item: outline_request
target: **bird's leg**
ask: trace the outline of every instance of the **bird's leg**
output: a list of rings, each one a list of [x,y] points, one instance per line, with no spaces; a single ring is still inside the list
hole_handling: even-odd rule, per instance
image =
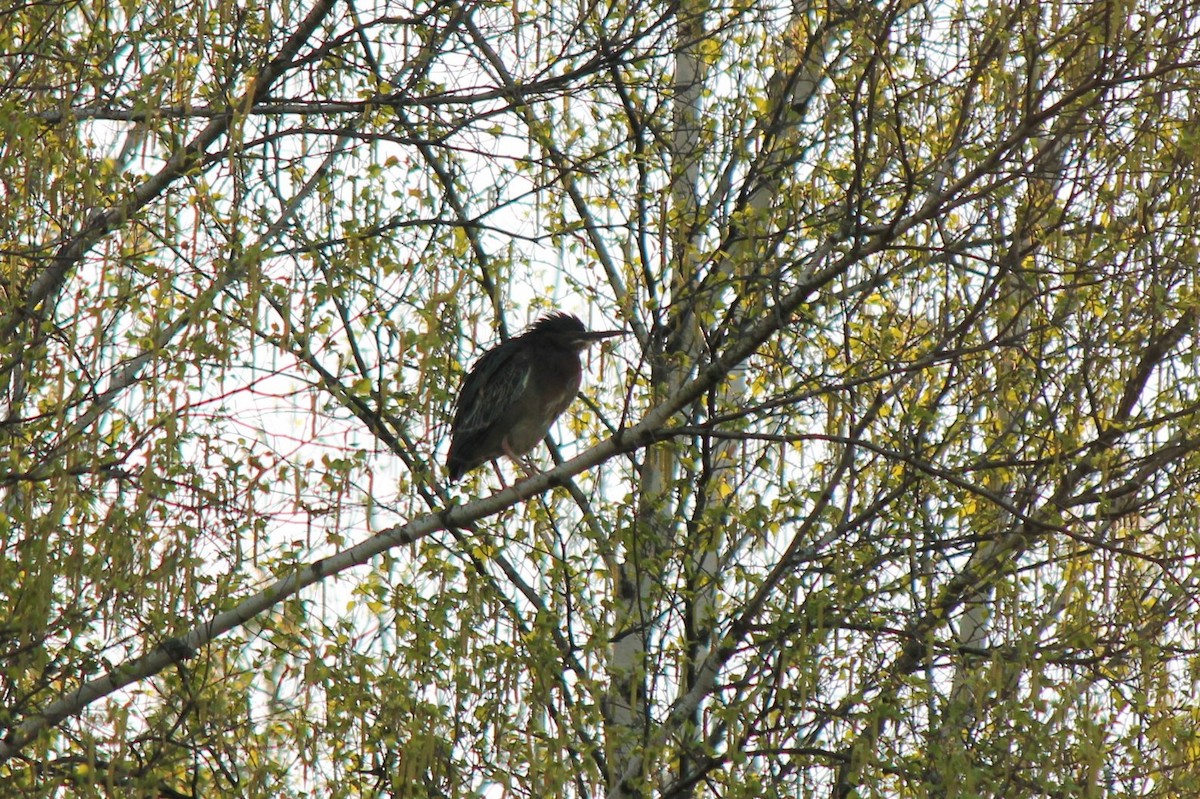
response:
[[[502,448],[505,454],[518,468],[523,474],[523,478],[528,478],[541,473],[541,470],[537,467],[530,453],[524,456],[518,455],[512,451],[506,439],[502,444]]]
[[[490,462],[501,485],[502,489],[506,489],[509,487],[503,475],[499,460],[494,458]]]

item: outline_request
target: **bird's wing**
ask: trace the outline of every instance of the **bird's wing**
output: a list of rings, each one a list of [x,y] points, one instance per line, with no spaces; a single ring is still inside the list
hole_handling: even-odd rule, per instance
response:
[[[531,365],[527,351],[510,340],[488,352],[479,360],[465,378],[458,398],[453,428],[461,435],[488,429],[509,410],[515,399],[521,395],[530,379]]]

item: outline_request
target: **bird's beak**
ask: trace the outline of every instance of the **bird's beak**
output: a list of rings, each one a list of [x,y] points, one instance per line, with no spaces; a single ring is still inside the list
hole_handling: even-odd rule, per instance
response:
[[[581,346],[586,347],[598,341],[612,337],[628,335],[630,331],[616,330],[610,331],[588,331],[581,334],[578,340]]]

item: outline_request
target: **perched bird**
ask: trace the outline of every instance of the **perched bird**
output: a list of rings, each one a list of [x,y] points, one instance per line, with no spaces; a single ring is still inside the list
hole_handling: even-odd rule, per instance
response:
[[[578,393],[582,372],[580,355],[592,342],[621,334],[625,331],[588,331],[578,317],[560,312],[545,316],[523,334],[500,344],[482,355],[464,379],[457,400],[446,467],[450,482],[457,481],[467,472],[504,454],[515,461],[535,448],[545,437],[554,420],[569,406]]]

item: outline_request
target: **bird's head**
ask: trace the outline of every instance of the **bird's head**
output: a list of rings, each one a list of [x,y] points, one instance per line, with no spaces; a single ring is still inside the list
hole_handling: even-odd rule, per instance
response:
[[[603,339],[626,334],[626,331],[615,330],[607,331],[588,331],[580,319],[574,315],[561,312],[546,315],[532,326],[527,335],[533,337],[542,337],[554,343],[580,352],[595,342]]]

